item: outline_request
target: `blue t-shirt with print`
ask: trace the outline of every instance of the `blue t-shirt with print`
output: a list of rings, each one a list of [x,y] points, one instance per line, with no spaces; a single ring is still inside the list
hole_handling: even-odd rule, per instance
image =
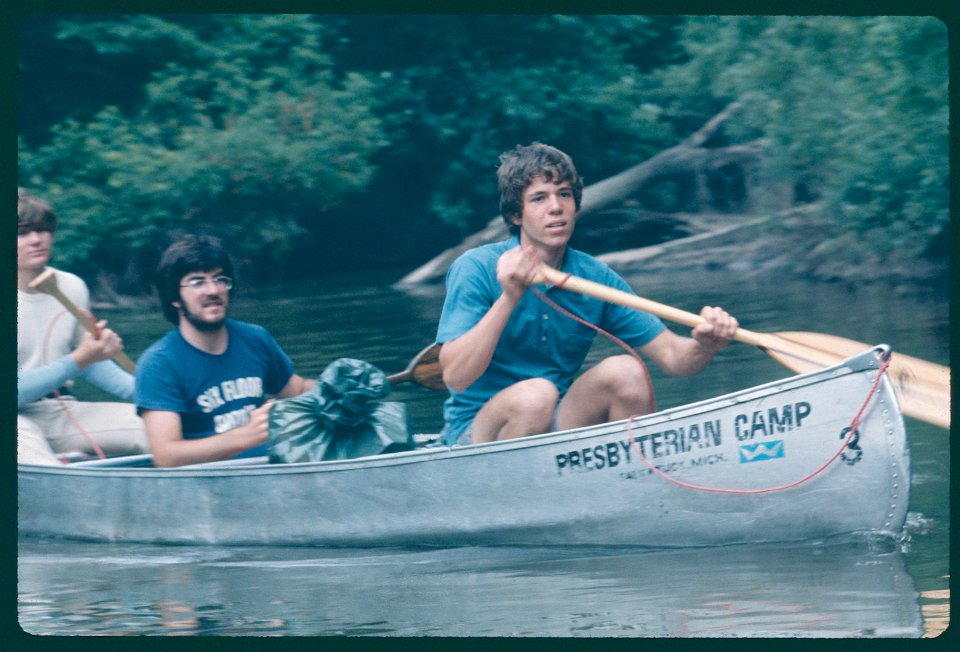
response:
[[[227,319],[228,345],[224,353],[216,355],[199,350],[185,340],[178,329],[174,329],[148,348],[137,363],[135,401],[138,410],[159,410],[177,412],[181,417],[183,437],[187,439],[203,438],[239,427],[248,422],[250,413],[264,403],[265,397],[280,392],[294,374],[293,364],[266,329],[258,325]],[[267,445],[263,444],[248,450],[236,457],[267,455]]]
[[[528,289],[514,309],[501,337],[489,366],[479,378],[462,392],[450,391],[450,397],[444,404],[445,428],[443,433],[448,444],[455,442],[472,421],[476,414],[493,395],[516,382],[537,377],[549,379],[557,386],[562,396],[568,390],[588,353],[597,332],[556,311]],[[481,246],[464,253],[451,265],[446,278],[446,296],[439,323],[436,341],[441,344],[458,338],[479,322],[503,291],[496,277],[497,261],[504,252],[519,245],[519,238],[515,236],[505,241]],[[554,302],[568,311],[616,336],[634,348],[646,344],[666,329],[662,321],[653,315],[554,287],[541,285],[540,289]],[[606,264],[587,254],[568,247],[561,271],[633,294],[629,285]]]

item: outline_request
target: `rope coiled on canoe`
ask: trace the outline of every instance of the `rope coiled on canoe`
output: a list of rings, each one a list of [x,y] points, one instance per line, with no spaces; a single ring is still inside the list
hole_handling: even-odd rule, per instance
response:
[[[732,494],[759,494],[783,491],[796,487],[809,481],[824,471],[840,457],[857,435],[860,422],[865,411],[876,392],[890,362],[889,356],[880,356],[878,371],[864,400],[851,422],[847,434],[838,450],[822,465],[798,480],[783,485],[754,489],[740,489],[704,486],[686,482],[672,477],[651,463],[642,452],[638,440],[631,435],[633,421],[644,415],[633,415],[627,419],[626,434],[633,443],[639,457],[652,473],[665,480],[681,487],[702,492]],[[555,303],[536,287],[529,287],[539,299],[558,312],[600,333],[621,347],[639,362],[641,368],[651,389],[651,400],[653,404],[652,384],[645,364],[637,352],[625,342],[614,335],[574,314]],[[561,288],[572,275],[568,274],[553,287]],[[656,411],[655,404],[651,408]]]
[[[754,489],[738,489],[710,487],[688,483],[672,477],[665,473],[654,465],[642,454],[639,444],[636,439],[631,436],[631,423],[638,416],[633,416],[628,419],[626,428],[627,436],[634,442],[638,455],[645,465],[657,476],[672,483],[685,488],[704,492],[734,494],[759,494],[777,492],[794,488],[809,481],[824,471],[839,458],[858,432],[860,421],[868,405],[875,394],[881,380],[889,365],[889,357],[881,357],[877,374],[873,381],[865,399],[851,422],[848,433],[836,453],[818,468],[798,480],[784,485]]]

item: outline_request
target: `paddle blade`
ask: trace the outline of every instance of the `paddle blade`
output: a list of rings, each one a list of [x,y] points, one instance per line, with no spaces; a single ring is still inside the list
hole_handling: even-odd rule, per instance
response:
[[[950,371],[948,367],[896,352],[892,353],[888,372],[903,413],[909,416],[946,429],[950,428]],[[770,356],[797,373],[804,373],[835,364],[868,348],[866,344],[833,335],[809,332],[779,332],[774,334],[764,335],[763,347]]]
[[[428,389],[447,391],[447,387],[443,381],[439,358],[441,346],[437,344],[430,344],[413,358],[404,371],[387,377],[387,381],[395,385],[403,382],[412,381]]]

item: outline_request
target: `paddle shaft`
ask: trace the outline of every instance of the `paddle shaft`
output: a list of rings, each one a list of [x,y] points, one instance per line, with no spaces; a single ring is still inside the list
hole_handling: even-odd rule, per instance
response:
[[[706,321],[703,317],[623,291],[601,284],[570,275],[544,265],[541,270],[542,281],[562,288],[609,302],[643,311],[673,322],[694,327]],[[755,346],[763,347],[768,343],[763,335],[739,327],[732,339]]]
[[[53,269],[48,268],[29,284],[30,288],[52,295],[77,319],[84,328],[95,335],[99,334],[99,329],[90,314],[76,306],[59,288],[56,282],[55,273]],[[121,350],[113,359],[127,371],[131,373],[135,372],[135,363]]]
[[[589,295],[599,299],[655,314],[665,319],[693,327],[705,321],[702,317],[593,282],[570,276],[544,265],[542,269],[542,278],[537,281],[561,285],[565,289]],[[432,343],[415,356],[404,371],[387,376],[387,381],[394,385],[410,381],[430,389],[439,390],[446,390],[439,362],[440,345]],[[763,347],[762,335],[738,328],[735,338],[745,343]]]
[[[950,424],[950,375],[949,368],[903,354],[893,354],[889,369],[903,413],[949,430]],[[865,344],[825,334],[796,332],[778,333],[758,333],[739,328],[732,339],[758,347],[778,362],[797,373],[804,373],[836,364],[860,351],[871,348]],[[537,281],[656,315],[664,319],[693,327],[705,321],[702,317],[610,287],[563,273],[543,264]]]
[[[950,429],[950,377],[949,368],[895,352],[888,370],[904,414],[946,429]],[[758,333],[739,328],[733,339],[759,348],[776,361],[796,373],[806,373],[836,364],[871,347],[862,343],[826,334],[798,332]],[[544,265],[536,282],[552,284],[557,287],[646,312],[674,322],[693,327],[706,321],[700,316],[623,291],[563,273]],[[404,371],[388,377],[390,384],[412,381],[430,389],[445,390],[439,360],[440,345],[432,344],[415,356]]]

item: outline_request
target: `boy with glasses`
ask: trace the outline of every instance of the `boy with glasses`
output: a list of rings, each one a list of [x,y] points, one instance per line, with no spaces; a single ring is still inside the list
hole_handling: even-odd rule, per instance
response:
[[[269,406],[266,396],[292,397],[311,389],[315,383],[295,374],[291,361],[264,327],[227,318],[233,271],[232,261],[218,239],[207,236],[188,236],[166,249],[157,268],[155,280],[164,315],[176,328],[148,348],[138,363],[136,381],[136,406],[146,426],[155,466],[168,467],[267,454]]]

